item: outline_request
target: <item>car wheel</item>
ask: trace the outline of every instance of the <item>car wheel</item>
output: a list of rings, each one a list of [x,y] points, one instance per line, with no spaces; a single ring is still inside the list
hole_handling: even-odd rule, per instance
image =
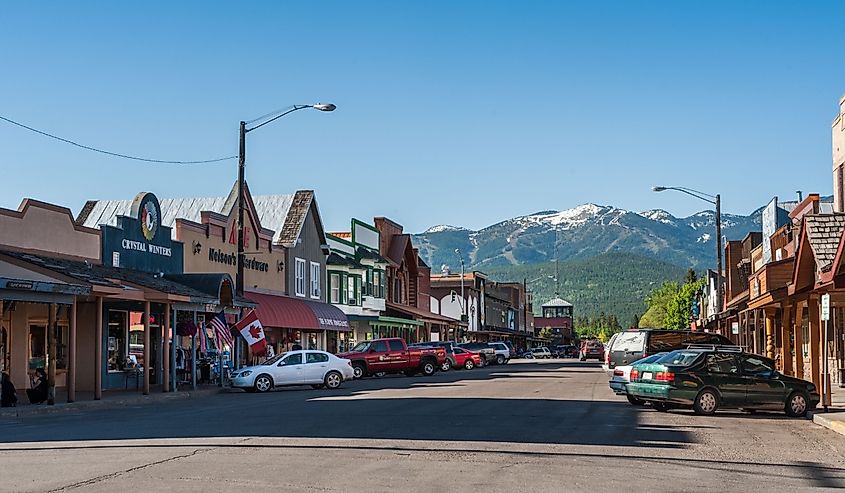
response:
[[[802,417],[806,415],[808,408],[806,394],[797,391],[790,394],[785,404],[785,411],[788,416],[793,417]]]
[[[324,383],[325,387],[331,390],[337,389],[341,386],[343,379],[341,374],[336,371],[331,371],[324,377]]]
[[[497,355],[496,360],[496,364],[498,365],[502,365],[505,363],[505,359],[503,355]]]
[[[476,366],[475,365],[472,359],[466,359],[464,365],[463,365],[466,370],[470,370],[474,368]]]
[[[263,374],[258,376],[255,380],[254,385],[255,390],[260,393],[266,392],[272,389],[273,385],[272,379],[269,375]]]
[[[321,384],[312,384],[311,387],[316,390],[319,390],[323,388],[323,385]]]
[[[423,363],[421,367],[421,371],[424,376],[431,376],[436,372],[436,368],[435,364],[430,361],[427,361]]]
[[[641,400],[631,395],[626,395],[628,401],[631,405],[640,406],[644,405],[644,401]]]
[[[440,367],[441,371],[446,372],[452,369],[452,365],[451,361],[447,359],[444,362]]]
[[[713,415],[718,408],[719,404],[718,396],[714,390],[706,389],[701,391],[695,399],[693,408],[695,413],[701,415]]]
[[[656,410],[660,412],[667,412],[670,408],[669,404],[662,402],[653,402],[652,407]]]
[[[360,379],[366,376],[366,371],[365,366],[361,363],[354,363],[353,366],[353,375],[354,379]]]

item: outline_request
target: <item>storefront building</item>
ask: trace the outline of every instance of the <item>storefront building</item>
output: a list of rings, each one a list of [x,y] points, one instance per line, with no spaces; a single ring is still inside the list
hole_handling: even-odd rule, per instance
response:
[[[358,342],[378,337],[382,334],[390,334],[392,328],[396,334],[404,335],[422,324],[418,322],[399,318],[394,319],[384,316],[386,308],[385,292],[386,270],[389,262],[379,254],[379,233],[376,228],[356,219],[352,219],[350,231],[327,234],[327,239],[331,252],[328,258],[328,273],[327,282],[329,302],[343,311],[349,320],[350,330],[338,343],[340,351],[347,350]]]

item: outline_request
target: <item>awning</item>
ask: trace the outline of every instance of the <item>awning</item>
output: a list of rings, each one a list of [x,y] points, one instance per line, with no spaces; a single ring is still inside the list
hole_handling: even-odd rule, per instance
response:
[[[462,324],[459,320],[447,317],[419,308],[411,306],[387,302],[386,305],[387,309],[403,314],[412,316],[417,320],[436,324],[451,325],[458,325]]]
[[[278,295],[250,292],[246,292],[244,296],[258,305],[255,309],[261,324],[268,327],[311,330],[350,331],[348,321],[345,314],[339,309],[330,304]]]

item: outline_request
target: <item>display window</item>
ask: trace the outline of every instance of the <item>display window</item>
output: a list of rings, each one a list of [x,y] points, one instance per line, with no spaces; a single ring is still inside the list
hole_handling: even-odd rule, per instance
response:
[[[33,371],[39,368],[46,369],[48,364],[47,329],[47,322],[41,322],[31,321],[29,325],[28,364],[28,370]],[[68,358],[68,337],[69,331],[66,322],[60,322],[57,324],[56,345],[56,370],[66,370]]]

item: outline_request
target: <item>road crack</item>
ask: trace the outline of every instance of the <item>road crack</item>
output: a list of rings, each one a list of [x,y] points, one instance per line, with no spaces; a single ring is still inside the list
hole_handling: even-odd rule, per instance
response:
[[[192,457],[200,453],[213,450],[220,447],[208,447],[204,448],[199,448],[195,449],[189,453],[183,454],[152,462],[133,467],[123,470],[100,476],[83,481],[60,487],[49,491],[51,493],[70,490],[93,485],[105,481],[116,478],[129,473],[155,466],[183,459]]]

